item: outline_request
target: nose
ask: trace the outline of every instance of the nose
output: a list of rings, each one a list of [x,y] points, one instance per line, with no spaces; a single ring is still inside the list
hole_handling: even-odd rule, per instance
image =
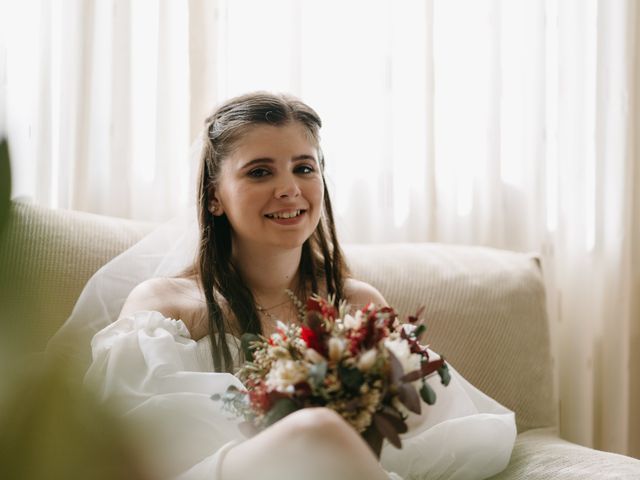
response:
[[[299,196],[301,193],[297,180],[292,173],[288,173],[282,175],[280,180],[276,186],[274,194],[275,198],[291,198]]]

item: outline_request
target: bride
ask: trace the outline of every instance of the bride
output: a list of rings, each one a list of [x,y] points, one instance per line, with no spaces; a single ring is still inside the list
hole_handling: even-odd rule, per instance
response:
[[[409,418],[410,431],[403,436],[403,449],[384,444],[380,462],[355,430],[333,411],[322,408],[304,409],[291,414],[248,440],[239,432],[236,421],[210,398],[213,393],[225,391],[229,385],[242,386],[232,374],[242,360],[237,338],[247,332],[269,336],[275,329],[276,321],[300,322],[298,304],[312,293],[344,299],[354,308],[368,304],[387,305],[384,297],[372,286],[351,277],[336,236],[331,204],[324,176],[324,159],[319,142],[320,119],[314,110],[295,98],[259,92],[235,98],[220,106],[206,121],[198,177],[198,241],[179,247],[184,258],[196,257],[176,275],[151,275],[133,288],[117,287],[129,293],[105,314],[104,326],[95,320],[92,325],[97,332],[91,341],[92,357],[84,382],[95,389],[103,401],[113,403],[131,422],[153,432],[147,446],[153,454],[154,469],[161,477],[186,479],[307,478],[381,479],[392,478],[486,478],[502,470],[508,463],[516,434],[513,413],[475,389],[452,369],[453,380],[447,388],[429,379],[439,398],[436,404]],[[112,303],[94,298],[106,282],[92,281],[75,308],[87,314],[96,304]],[[134,264],[120,260],[120,270],[135,269]],[[145,252],[132,248],[140,263],[145,261]]]

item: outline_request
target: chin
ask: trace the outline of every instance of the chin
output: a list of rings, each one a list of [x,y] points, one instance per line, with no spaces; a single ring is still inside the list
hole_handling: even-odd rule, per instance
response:
[[[299,235],[281,236],[274,239],[269,243],[275,247],[278,247],[286,249],[292,249],[301,248],[305,241],[313,234],[305,235]]]
[[[297,240],[274,242],[271,244],[275,247],[278,247],[284,249],[297,249],[302,247],[306,239],[300,239],[302,240]]]

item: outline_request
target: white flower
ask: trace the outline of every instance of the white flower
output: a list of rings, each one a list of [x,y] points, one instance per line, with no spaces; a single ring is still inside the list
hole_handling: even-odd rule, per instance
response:
[[[361,354],[358,360],[357,366],[359,370],[363,371],[367,371],[372,367],[376,360],[377,352],[375,349],[371,349]]]
[[[411,353],[409,345],[407,341],[403,339],[396,339],[394,340],[386,340],[385,345],[397,358],[402,366],[403,370],[405,374],[420,368],[421,355]]]
[[[339,338],[333,337],[329,339],[328,345],[329,355],[329,359],[334,362],[339,361],[342,356],[345,346],[345,340]]]
[[[345,328],[355,330],[360,328],[364,319],[364,315],[361,310],[357,310],[354,316],[347,314],[344,318],[343,322],[345,326]]]
[[[414,324],[409,323],[405,323],[401,325],[406,334],[410,334],[416,330],[417,326]]]
[[[272,367],[266,378],[266,384],[268,388],[281,392],[292,392],[294,385],[306,379],[307,377],[307,370],[303,363],[290,360],[279,359],[273,363]]]

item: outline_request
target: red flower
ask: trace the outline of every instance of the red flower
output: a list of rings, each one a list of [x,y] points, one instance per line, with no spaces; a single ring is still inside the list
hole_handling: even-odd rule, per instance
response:
[[[334,321],[337,315],[336,308],[332,305],[324,298],[318,298],[310,297],[307,301],[307,312],[316,312],[320,314],[323,318],[328,319]]]
[[[317,298],[313,297],[309,297],[307,301],[307,310],[310,311],[315,311],[321,313],[322,311],[321,300]]]
[[[248,391],[250,402],[252,406],[256,411],[264,413],[268,411],[271,407],[272,403],[267,390],[266,385],[262,382],[252,383],[254,382],[248,382]]]
[[[304,341],[308,348],[311,348],[315,350],[320,353],[323,353],[324,348],[323,350],[318,334],[313,330],[304,324],[301,328],[301,339]]]

